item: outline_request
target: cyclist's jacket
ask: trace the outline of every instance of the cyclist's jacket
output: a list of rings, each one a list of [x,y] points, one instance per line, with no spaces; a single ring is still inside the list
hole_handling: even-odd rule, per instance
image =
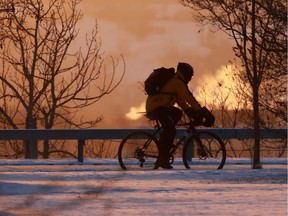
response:
[[[198,111],[201,107],[192,94],[185,83],[184,78],[181,72],[182,71],[177,71],[173,77],[166,83],[159,94],[153,95],[148,96],[146,102],[146,111],[147,113],[152,111],[156,108],[160,106],[164,106],[166,107],[173,106],[176,102],[184,111],[187,109],[191,107],[194,111]]]

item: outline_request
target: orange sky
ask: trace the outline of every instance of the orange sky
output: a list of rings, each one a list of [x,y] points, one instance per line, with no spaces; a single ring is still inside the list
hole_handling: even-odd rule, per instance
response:
[[[116,91],[99,101],[94,107],[89,109],[89,114],[97,116],[103,114],[106,120],[98,126],[103,128],[134,127],[139,127],[139,122],[127,119],[126,115],[130,110],[131,107],[139,107],[144,102],[146,97],[140,88],[139,82],[143,82],[145,79],[154,68],[162,66],[169,67],[176,67],[179,61],[187,62],[194,66],[195,76],[190,85],[192,92],[201,83],[209,77],[214,78],[225,65],[229,65],[228,61],[233,58],[232,43],[228,40],[226,35],[220,32],[215,33],[211,33],[208,29],[203,32],[198,33],[199,27],[193,21],[191,15],[191,10],[182,6],[178,0],[100,0],[83,0],[81,6],[84,16],[81,22],[81,32],[88,32],[95,19],[98,19],[99,29],[99,36],[102,41],[102,50],[108,58],[111,54],[114,58],[118,58],[122,53],[126,62],[126,74],[123,81]]]

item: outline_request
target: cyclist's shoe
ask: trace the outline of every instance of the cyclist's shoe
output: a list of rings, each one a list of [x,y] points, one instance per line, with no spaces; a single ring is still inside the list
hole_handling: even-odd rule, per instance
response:
[[[171,164],[161,165],[160,166],[156,164],[155,165],[153,169],[158,169],[160,167],[163,169],[173,169],[173,166],[169,165]]]
[[[173,165],[172,167],[170,163],[169,162],[168,160],[168,162],[166,161],[157,160],[154,165],[155,165],[154,169],[158,169],[160,167],[164,169],[173,169]]]
[[[173,166],[168,163],[169,164],[165,164],[158,166],[164,169],[173,169]]]

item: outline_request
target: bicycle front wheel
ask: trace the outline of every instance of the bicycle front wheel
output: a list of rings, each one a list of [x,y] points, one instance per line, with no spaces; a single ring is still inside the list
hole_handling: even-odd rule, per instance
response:
[[[118,160],[120,165],[122,169],[126,170],[137,169],[141,170],[148,169],[153,169],[156,161],[158,157],[158,140],[154,136],[149,133],[145,131],[137,131],[130,134],[124,138],[120,144],[118,151]]]
[[[185,143],[182,154],[183,162],[186,168],[199,169],[203,169],[203,170],[207,169],[211,170],[215,169],[222,169],[225,163],[226,159],[226,151],[225,146],[222,140],[216,135],[210,132],[199,132],[199,137],[193,136]]]

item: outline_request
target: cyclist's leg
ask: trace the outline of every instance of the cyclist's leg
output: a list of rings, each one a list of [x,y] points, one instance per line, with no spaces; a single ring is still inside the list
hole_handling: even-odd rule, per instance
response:
[[[173,145],[173,141],[174,139],[176,134],[176,130],[175,126],[181,118],[182,114],[181,110],[173,106],[169,107],[158,107],[154,112],[155,115],[159,120],[163,128],[163,129],[159,142],[159,156],[157,162],[157,163],[160,167],[167,168],[173,168],[169,163],[169,152]]]

